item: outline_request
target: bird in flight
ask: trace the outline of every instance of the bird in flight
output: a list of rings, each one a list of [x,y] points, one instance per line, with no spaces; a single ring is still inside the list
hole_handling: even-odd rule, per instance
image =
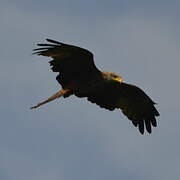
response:
[[[57,92],[47,99],[39,103],[35,106],[30,108],[33,109],[40,107],[40,106],[63,96],[65,98],[74,95],[80,98],[87,97],[87,100],[98,105],[102,108],[107,109],[111,111],[115,109],[121,109],[123,114],[131,121],[134,126],[138,128],[141,134],[144,134],[144,130],[146,127],[147,132],[150,133],[152,132],[152,126],[156,127],[157,125],[156,116],[159,116],[159,113],[155,107],[155,103],[151,99],[144,91],[137,87],[133,85],[125,83],[120,76],[113,72],[103,72],[98,69],[95,65],[93,58],[93,54],[89,51],[83,48],[71,45],[66,44],[49,39],[47,38],[48,44],[37,44],[41,47],[34,50],[34,54],[50,57],[53,59],[49,63],[53,71],[58,73],[56,79],[63,88]]]

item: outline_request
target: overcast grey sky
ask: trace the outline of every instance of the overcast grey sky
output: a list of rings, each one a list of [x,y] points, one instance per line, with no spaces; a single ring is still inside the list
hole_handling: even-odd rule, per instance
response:
[[[0,180],[111,180],[161,180],[180,179],[180,146],[179,142],[180,134],[179,128],[180,124],[179,116],[180,104],[179,94],[180,90],[180,21],[180,0],[153,0],[149,1],[131,0],[113,0],[109,1],[62,0],[47,1],[37,0],[26,1],[22,0],[1,0],[0,13],[1,26],[0,31],[0,81],[1,85],[0,104]],[[118,110],[111,112],[100,108],[83,99],[72,97],[55,101],[35,111],[28,110],[33,105],[57,91],[59,86],[55,79],[56,74],[52,72],[47,63],[48,59],[43,57],[31,56],[32,49],[36,47],[36,43],[45,42],[46,37],[76,45],[81,46],[94,52],[96,65],[103,70],[118,72],[127,82],[140,86],[157,104],[157,108],[161,115],[158,119],[158,127],[153,129],[153,133],[142,136],[126,117]]]

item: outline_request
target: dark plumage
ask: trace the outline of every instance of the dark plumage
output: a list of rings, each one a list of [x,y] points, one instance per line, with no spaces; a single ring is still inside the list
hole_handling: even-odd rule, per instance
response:
[[[36,108],[42,105],[62,96],[65,98],[73,94],[78,97],[86,97],[90,102],[95,103],[101,107],[110,110],[121,109],[124,114],[131,120],[134,126],[139,128],[139,130],[143,135],[144,131],[144,126],[148,132],[151,133],[151,126],[157,127],[156,117],[160,115],[159,114],[155,107],[155,103],[139,88],[133,85],[128,84],[123,82],[121,77],[114,73],[110,72],[102,72],[95,66],[93,58],[93,54],[89,51],[85,49],[75,46],[69,45],[52,40],[48,39],[46,40],[52,44],[38,44],[41,48],[34,49],[34,54],[51,57],[53,59],[49,62],[51,67],[54,72],[58,72],[56,79],[62,87],[62,89],[52,96],[46,100],[31,108]]]

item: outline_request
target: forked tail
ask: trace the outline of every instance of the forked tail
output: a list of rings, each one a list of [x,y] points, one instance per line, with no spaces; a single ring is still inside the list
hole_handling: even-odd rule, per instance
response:
[[[43,101],[39,103],[35,106],[34,106],[29,109],[34,109],[39,107],[54,100],[57,98],[59,98],[65,94],[70,90],[68,89],[61,89],[61,90],[54,94],[50,97],[44,101]]]

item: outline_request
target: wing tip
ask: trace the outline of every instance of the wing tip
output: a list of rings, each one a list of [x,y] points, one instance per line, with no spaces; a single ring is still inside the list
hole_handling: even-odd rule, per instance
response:
[[[138,124],[138,128],[141,134],[143,135],[144,133],[144,121],[139,121]]]
[[[142,135],[145,133],[145,129],[150,135],[152,132],[152,126],[155,127],[157,127],[157,122],[155,116],[151,116],[153,117],[149,117],[137,120],[138,119],[134,120],[131,120],[133,125],[136,127],[138,127],[139,131]]]
[[[46,41],[48,41],[48,42],[60,45],[64,44],[62,43],[58,41],[57,41],[47,38]]]

